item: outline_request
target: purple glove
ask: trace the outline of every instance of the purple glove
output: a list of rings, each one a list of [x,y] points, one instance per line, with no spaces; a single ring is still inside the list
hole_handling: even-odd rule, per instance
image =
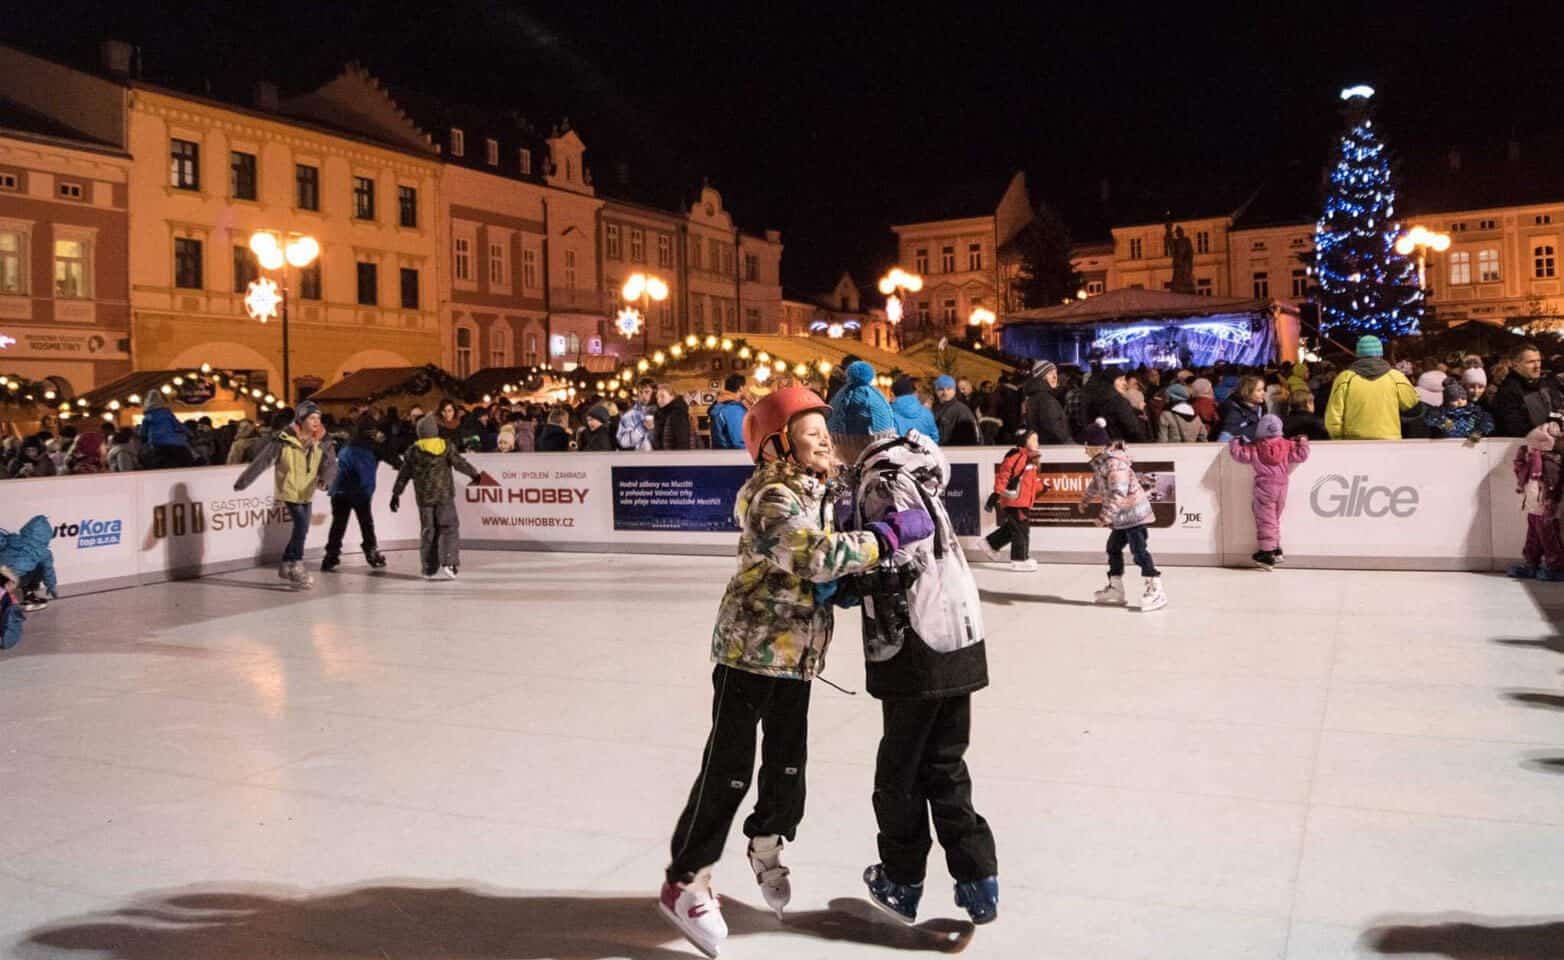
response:
[[[931,537],[934,532],[933,520],[928,513],[920,508],[890,512],[883,520],[867,524],[867,529],[874,533],[880,542],[882,553],[894,552],[904,545]]]

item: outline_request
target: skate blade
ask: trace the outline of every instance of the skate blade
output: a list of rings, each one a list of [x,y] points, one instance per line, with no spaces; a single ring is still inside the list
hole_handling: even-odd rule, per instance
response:
[[[915,925],[916,919],[909,919],[887,905],[884,904],[871,894],[867,898],[869,903],[875,908],[885,915],[893,919],[903,926],[911,927]]]

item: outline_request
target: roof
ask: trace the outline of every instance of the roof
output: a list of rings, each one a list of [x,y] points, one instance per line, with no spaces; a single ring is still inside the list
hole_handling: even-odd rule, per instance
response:
[[[89,136],[55,119],[46,116],[8,99],[0,98],[0,132],[11,133],[57,141],[68,141],[70,145],[78,146],[100,152],[110,152],[123,156],[129,156],[113,144]]]
[[[1018,369],[1017,364],[1005,361],[997,350],[987,353],[979,353],[951,341],[949,345],[950,356],[953,362],[952,376],[966,378],[976,383],[986,380],[999,380],[1001,376]],[[938,348],[938,341],[924,340],[897,355],[902,358],[912,358],[933,367]]]
[[[417,367],[367,368],[348,375],[340,381],[312,394],[310,399],[319,402],[345,402],[374,401],[390,394],[405,394],[421,396],[429,393],[442,391],[455,398],[464,394],[464,384],[459,380],[433,363]]]
[[[1118,322],[1162,318],[1173,319],[1224,313],[1258,313],[1267,312],[1279,305],[1286,309],[1282,301],[1263,299],[1232,299],[1136,288],[1126,288],[1057,306],[1020,311],[1004,315],[1003,322],[1007,324],[1081,324]]]

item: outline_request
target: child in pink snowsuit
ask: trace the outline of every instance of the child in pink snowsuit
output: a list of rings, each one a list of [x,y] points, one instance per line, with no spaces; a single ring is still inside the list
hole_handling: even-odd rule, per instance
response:
[[[1261,569],[1270,570],[1284,557],[1280,542],[1280,522],[1286,503],[1290,474],[1295,467],[1309,457],[1308,436],[1300,435],[1288,440],[1282,436],[1283,426],[1280,417],[1267,415],[1261,418],[1256,428],[1256,440],[1247,444],[1240,438],[1233,438],[1229,444],[1230,455],[1238,462],[1252,465],[1255,475],[1252,506],[1257,535],[1257,551],[1252,558]]]
[[[1560,488],[1564,483],[1561,454],[1555,450],[1561,430],[1558,424],[1549,422],[1532,429],[1526,436],[1513,461],[1518,493],[1522,495],[1522,508],[1527,518],[1527,535],[1523,551],[1523,563],[1509,567],[1508,574],[1513,577],[1546,580],[1564,580],[1564,546],[1561,542],[1559,526]]]

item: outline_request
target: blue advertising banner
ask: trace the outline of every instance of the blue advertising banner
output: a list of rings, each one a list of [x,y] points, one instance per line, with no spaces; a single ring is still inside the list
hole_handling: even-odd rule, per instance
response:
[[[614,529],[628,531],[737,532],[733,511],[738,491],[754,471],[751,466],[613,466],[612,473]]]
[[[945,506],[955,532],[959,536],[979,536],[981,532],[981,506],[979,492],[978,465],[967,463],[951,464],[951,479],[944,496]]]

